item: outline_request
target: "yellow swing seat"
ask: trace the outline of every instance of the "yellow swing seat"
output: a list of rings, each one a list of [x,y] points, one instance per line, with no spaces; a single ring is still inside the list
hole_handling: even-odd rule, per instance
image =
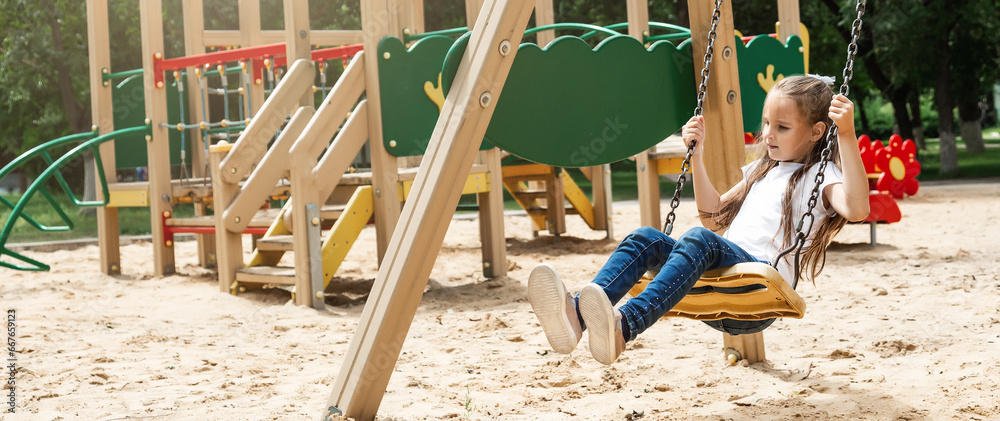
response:
[[[690,292],[673,308],[663,317],[681,317],[703,321],[727,319],[746,321],[757,321],[781,317],[800,318],[804,316],[806,306],[804,301],[773,267],[765,263],[749,262],[707,272],[696,283]],[[644,276],[629,292],[633,297],[641,293],[652,279]]]

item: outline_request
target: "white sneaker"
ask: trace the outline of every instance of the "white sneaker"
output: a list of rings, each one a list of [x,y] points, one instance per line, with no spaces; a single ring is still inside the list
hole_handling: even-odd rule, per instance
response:
[[[553,267],[544,263],[535,267],[529,275],[527,291],[528,298],[532,308],[542,327],[550,346],[558,353],[569,354],[575,349],[582,336],[582,331],[576,309],[576,304],[573,296],[569,294],[557,273]]]
[[[613,306],[604,290],[600,286],[591,283],[585,286],[580,292],[580,312],[589,331],[589,344],[592,355],[598,361],[606,365],[612,364],[625,349],[625,342],[621,326],[622,320],[621,312]]]

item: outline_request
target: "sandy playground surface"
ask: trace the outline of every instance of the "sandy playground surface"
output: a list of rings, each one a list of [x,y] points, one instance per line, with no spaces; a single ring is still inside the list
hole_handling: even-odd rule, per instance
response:
[[[847,226],[830,249],[826,271],[814,286],[806,282],[798,288],[808,304],[806,319],[780,321],[766,331],[767,362],[731,366],[723,359],[721,335],[695,321],[674,319],[661,321],[636,340],[613,366],[603,366],[590,357],[586,338],[572,355],[558,355],[550,350],[524,296],[528,272],[540,261],[555,265],[574,292],[589,280],[617,244],[590,230],[576,217],[569,218],[569,232],[559,240],[547,235],[532,239],[527,217],[507,217],[509,277],[486,281],[479,271],[479,239],[475,220],[454,220],[381,405],[379,420],[493,419],[534,420],[740,420],[745,419],[1000,420],[1000,222],[1000,180],[924,185],[916,197],[901,201],[902,223],[878,226],[879,245],[868,246],[868,226]],[[180,242],[177,247],[179,275],[158,279],[151,275],[149,243],[123,247],[124,276],[110,277],[98,273],[97,247],[28,255],[54,265],[49,273],[0,272],[0,304],[17,312],[17,415],[0,414],[2,420],[317,420],[341,365],[375,274],[373,229],[367,227],[329,291],[327,312],[291,306],[288,292],[274,289],[235,296],[219,293],[212,272],[198,267],[194,242]],[[637,204],[616,204],[613,227],[618,240],[638,224]],[[695,225],[693,201],[683,202],[678,229]]]

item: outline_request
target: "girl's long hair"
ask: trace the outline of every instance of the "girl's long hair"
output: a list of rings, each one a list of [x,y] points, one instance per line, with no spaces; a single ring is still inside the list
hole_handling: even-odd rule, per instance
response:
[[[818,78],[809,76],[793,76],[784,78],[775,85],[768,94],[768,99],[775,95],[782,95],[795,101],[801,117],[811,128],[816,122],[824,123],[827,129],[833,124],[828,115],[833,93],[830,87]],[[779,231],[784,233],[782,243],[778,249],[782,251],[794,243],[795,224],[805,209],[793,209],[794,198],[798,195],[807,195],[811,193],[813,185],[813,179],[800,184],[810,168],[820,162],[826,141],[825,133],[807,154],[803,166],[792,174],[782,199],[782,220]],[[752,153],[758,156],[756,164],[747,175],[747,179],[741,192],[729,200],[722,203],[718,213],[701,213],[702,217],[710,218],[725,230],[731,225],[754,183],[760,180],[779,163],[768,156],[762,137],[758,134]],[[815,283],[815,277],[819,275],[825,265],[826,249],[834,237],[846,223],[846,219],[837,213],[824,219],[816,229],[815,238],[804,248],[800,262],[800,273]],[[839,148],[835,139],[831,150],[834,163],[839,166]],[[795,190],[803,183],[802,189]],[[784,259],[791,259],[791,254]]]

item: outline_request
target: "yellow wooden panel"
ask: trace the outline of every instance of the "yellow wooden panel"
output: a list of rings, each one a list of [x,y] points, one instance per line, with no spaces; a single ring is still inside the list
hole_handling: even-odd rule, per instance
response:
[[[586,195],[573,180],[565,170],[562,170],[561,175],[565,197],[578,212],[591,229],[595,229],[594,207]]]
[[[149,194],[148,190],[114,190],[109,192],[109,203],[105,206],[110,207],[148,207],[149,205],[148,198]]]
[[[365,186],[357,189],[345,207],[344,211],[332,227],[330,235],[322,246],[322,255],[324,278],[324,287],[329,283],[351,248],[356,241],[362,229],[366,226],[374,211],[374,204],[371,186]]]
[[[476,173],[469,175],[464,186],[461,194],[475,194],[489,192],[491,187],[490,181],[492,176],[488,173]],[[409,194],[413,184],[413,180],[404,180],[399,182],[399,193],[400,201],[405,201]]]

